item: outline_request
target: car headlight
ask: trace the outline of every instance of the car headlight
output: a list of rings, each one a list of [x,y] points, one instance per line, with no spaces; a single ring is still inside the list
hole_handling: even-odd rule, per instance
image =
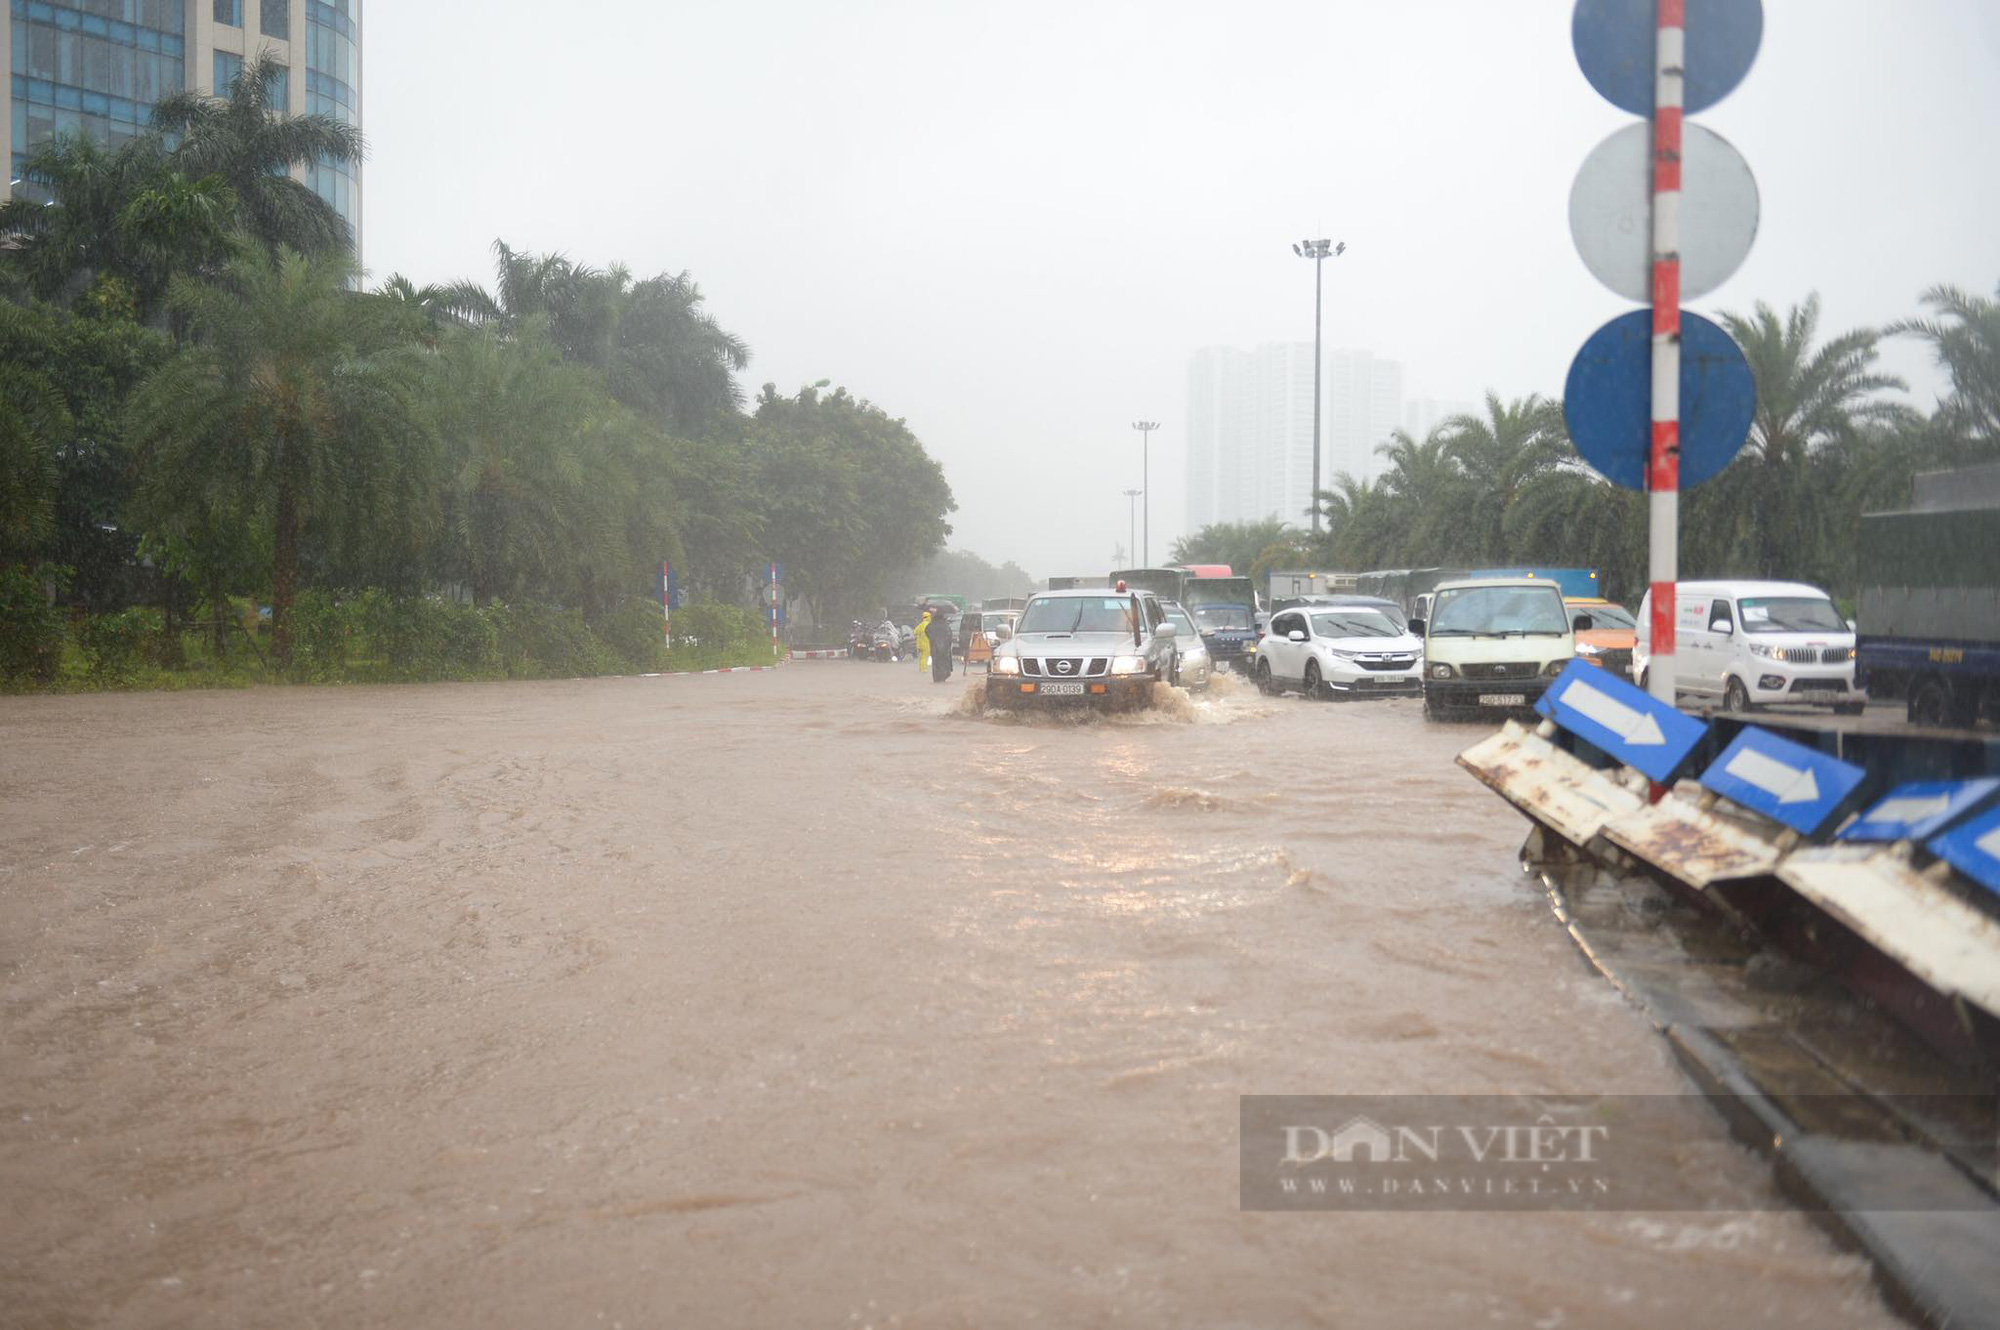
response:
[[[1147,673],[1148,666],[1144,657],[1136,655],[1125,655],[1112,658],[1110,669],[1111,675],[1133,675]]]
[[[1596,656],[1602,653],[1603,648],[1591,643],[1580,642],[1576,644],[1576,653],[1583,656]]]
[[[1768,644],[1751,642],[1747,644],[1748,649],[1753,656],[1764,658],[1774,658],[1774,648]]]
[[[1196,646],[1186,652],[1184,658],[1189,661],[1204,663],[1208,660],[1208,653],[1205,647]]]
[[[995,658],[992,665],[993,672],[1002,675],[1018,675],[1020,671],[1020,662],[1017,657],[1009,656],[1001,656]]]
[[[1543,671],[1544,675],[1549,676],[1560,675],[1569,662],[1564,659],[1556,659],[1547,662]]]
[[[1453,667],[1448,664],[1439,663],[1431,666],[1430,673],[1432,678],[1442,680],[1454,677]]]
[[[1329,647],[1325,649],[1333,656],[1350,660],[1355,659],[1359,656],[1359,652],[1352,650]]]

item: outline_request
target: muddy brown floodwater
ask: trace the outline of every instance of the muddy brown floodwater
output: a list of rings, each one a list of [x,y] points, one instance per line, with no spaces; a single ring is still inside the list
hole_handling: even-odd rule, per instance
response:
[[[1891,1324],[1864,1265],[1771,1201],[1767,1172],[1697,1100],[1648,1162],[1711,1200],[1715,1214],[1244,1214],[1236,1196],[1240,1093],[1688,1092],[1652,1027],[1581,963],[1514,858],[1525,826],[1451,762],[1480,731],[1425,724],[1413,702],[1326,706],[1237,692],[1108,723],[1037,725],[983,719],[909,668],[830,660],[748,675],[555,683],[0,699],[0,1322],[10,1327],[1090,1326],[1859,1326]]]

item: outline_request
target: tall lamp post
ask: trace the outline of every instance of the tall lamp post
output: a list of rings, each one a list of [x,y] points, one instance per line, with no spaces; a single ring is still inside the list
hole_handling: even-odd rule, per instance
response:
[[[1150,536],[1149,451],[1150,433],[1160,428],[1158,421],[1140,420],[1132,423],[1132,427],[1142,433],[1142,507],[1144,514],[1143,540],[1138,567],[1150,567]]]
[[[1128,498],[1128,516],[1130,527],[1130,542],[1127,547],[1128,552],[1137,549],[1137,510],[1136,501],[1143,491],[1137,488],[1124,490],[1123,494]]]
[[[1344,242],[1332,242],[1327,239],[1310,239],[1292,244],[1296,255],[1313,260],[1315,268],[1314,406],[1313,410],[1311,528],[1314,538],[1320,533],[1320,513],[1317,497],[1321,489],[1321,384],[1323,360],[1321,337],[1323,300],[1321,275],[1324,260],[1344,254]]]

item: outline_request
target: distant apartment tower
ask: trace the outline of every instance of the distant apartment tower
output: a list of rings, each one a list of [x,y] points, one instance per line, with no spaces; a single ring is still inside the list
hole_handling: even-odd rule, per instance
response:
[[[1308,524],[1312,490],[1313,361],[1312,343],[1266,343],[1250,350],[1215,346],[1198,350],[1190,360],[1187,451],[1187,527],[1191,532],[1211,523],[1252,521],[1275,517],[1300,526]],[[1322,385],[1322,485],[1330,487],[1341,470],[1366,478],[1380,473],[1382,461],[1373,451],[1401,421],[1402,366],[1361,351],[1331,352]]]
[[[1187,450],[1187,526],[1191,532],[1211,523],[1253,521],[1276,516],[1292,522],[1304,522],[1311,496],[1312,344],[1308,343],[1267,343],[1250,350],[1215,346],[1198,350],[1190,361]]]
[[[223,95],[247,56],[269,51],[285,66],[275,97],[288,114],[320,113],[361,124],[361,0],[12,0],[12,18],[3,37],[12,78],[4,125],[12,152],[8,194],[20,179],[26,153],[56,133],[86,133],[109,144],[135,135],[146,127],[155,102],[188,88]],[[354,228],[359,253],[362,205],[359,168],[317,162],[299,175]]]
[[[1373,479],[1386,470],[1387,463],[1377,450],[1403,422],[1403,366],[1398,362],[1377,357],[1365,351],[1339,350],[1329,353],[1325,395],[1326,458],[1323,464],[1324,484],[1331,488],[1336,477],[1344,472],[1359,480]]]

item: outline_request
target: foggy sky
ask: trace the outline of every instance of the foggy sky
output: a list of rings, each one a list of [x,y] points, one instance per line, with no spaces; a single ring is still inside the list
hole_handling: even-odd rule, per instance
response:
[[[950,544],[1045,575],[1106,569],[1141,468],[1134,418],[1162,421],[1152,447],[1152,552],[1157,562],[1181,527],[1186,360],[1197,346],[1311,338],[1312,272],[1288,247],[1309,234],[1345,240],[1349,253],[1327,265],[1327,340],[1403,361],[1406,397],[1556,394],[1583,338],[1628,306],[1588,276],[1567,235],[1567,192],[1589,148],[1629,120],[1589,89],[1570,51],[1571,0],[1330,0],[980,3],[956,0],[385,1],[365,10],[365,260],[373,277],[490,278],[489,242],[696,276],[715,315],[753,348],[746,389],[831,379],[905,419],[944,466],[960,506]],[[1760,182],[1763,223],[1749,260],[1728,284],[1689,307],[1706,313],[1822,293],[1827,332],[1908,316],[1925,286],[1950,281],[1989,295],[2000,280],[2000,6],[1983,0],[1769,0],[1759,60],[1737,92],[1698,118],[1738,147]],[[1928,408],[1942,383],[1919,346],[1898,342],[1884,356]]]

